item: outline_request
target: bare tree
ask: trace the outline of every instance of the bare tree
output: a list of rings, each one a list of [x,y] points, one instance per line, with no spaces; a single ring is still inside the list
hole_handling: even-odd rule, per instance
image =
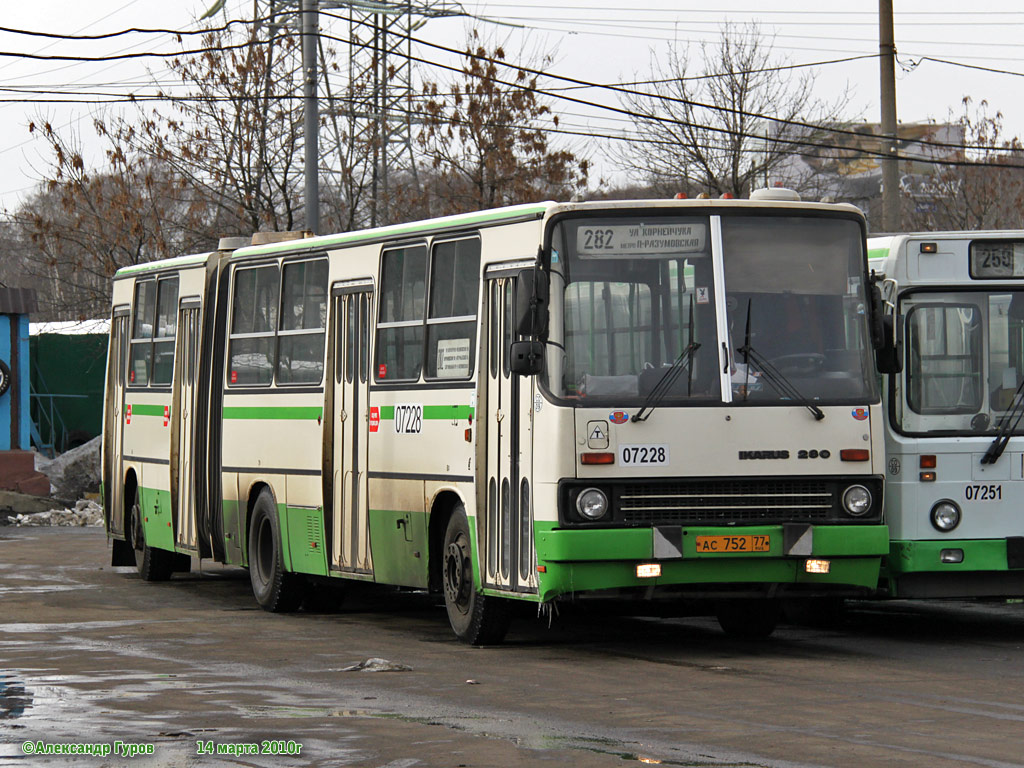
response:
[[[702,191],[717,196],[727,192],[742,197],[767,181],[791,153],[806,151],[806,142],[813,142],[827,135],[827,131],[813,126],[835,125],[848,100],[844,92],[828,104],[813,96],[813,75],[796,75],[782,67],[786,62],[773,56],[772,39],[763,37],[757,22],[742,26],[724,25],[717,44],[701,43],[693,63],[687,51],[673,47],[665,63],[654,62],[650,90],[624,92],[621,102],[632,113],[634,140],[617,146],[613,156],[620,168],[658,188],[674,185],[678,191]]]
[[[538,200],[553,197],[567,197],[587,183],[588,162],[567,150],[551,148],[547,128],[558,125],[558,119],[537,92],[538,78],[524,64],[506,63],[506,52],[500,44],[487,45],[474,30],[467,44],[461,76],[450,84],[427,83],[419,145],[430,171],[421,180],[426,196],[426,214],[437,215]],[[551,62],[547,56],[534,71]]]
[[[958,152],[960,164],[937,166],[931,174],[903,174],[903,220],[910,230],[962,230],[1024,228],[1024,150],[1024,146],[1017,136],[1007,138],[1004,133],[1003,116],[999,111],[991,112],[987,101],[983,100],[975,105],[970,97],[963,97],[961,113],[957,116],[951,115],[951,122],[961,127],[965,146],[977,148]]]
[[[47,142],[52,153],[46,183],[9,217],[20,245],[17,258],[24,276],[38,289],[42,319],[77,319],[107,314],[109,304],[110,278],[119,267],[168,257],[195,249],[204,239],[196,234],[199,207],[190,199],[188,185],[169,166],[153,158],[124,153],[122,146],[109,144],[103,169],[93,172],[86,167],[77,134],[58,134],[47,121],[29,126]],[[98,121],[96,128],[102,135],[106,128]]]

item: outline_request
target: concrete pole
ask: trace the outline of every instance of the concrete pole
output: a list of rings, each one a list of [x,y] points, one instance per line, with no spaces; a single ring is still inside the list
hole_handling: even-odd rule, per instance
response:
[[[879,0],[880,103],[881,109],[882,150],[885,154],[881,161],[883,190],[882,195],[882,227],[885,232],[898,232],[900,228],[900,198],[898,162],[896,158],[897,134],[897,120],[895,82],[895,50],[893,24],[893,0]]]
[[[301,36],[303,67],[304,97],[305,195],[306,228],[315,234],[319,231],[318,140],[319,121],[317,95],[318,12],[318,0],[302,0],[302,32]]]

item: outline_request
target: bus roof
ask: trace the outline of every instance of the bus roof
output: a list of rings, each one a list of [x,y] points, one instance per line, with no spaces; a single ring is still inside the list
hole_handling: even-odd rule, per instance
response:
[[[700,208],[739,208],[807,210],[852,213],[863,217],[861,210],[849,204],[816,203],[796,201],[721,199],[643,199],[639,200],[615,200],[559,203],[551,201],[511,206],[375,228],[242,248],[232,253],[232,259],[271,254],[300,249],[304,251],[432,231],[483,224],[497,224],[518,220],[548,216],[559,213],[586,212],[595,210],[669,208],[687,209]]]
[[[213,252],[185,255],[161,260],[122,267],[114,274],[114,279],[125,277],[152,270],[170,268],[190,266],[197,266],[205,263]]]

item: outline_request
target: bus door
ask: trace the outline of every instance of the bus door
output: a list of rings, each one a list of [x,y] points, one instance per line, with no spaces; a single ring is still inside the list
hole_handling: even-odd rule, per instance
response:
[[[510,346],[514,338],[515,277],[504,276],[486,281],[488,327],[487,360],[482,372],[486,375],[484,408],[480,414],[481,427],[486,430],[486,465],[478,501],[478,529],[481,533],[484,581],[490,587],[523,592],[536,591],[532,515],[532,434],[531,379],[514,375],[510,371]]]
[[[106,450],[103,482],[109,520],[108,529],[110,533],[124,534],[123,464],[122,457],[124,418],[124,401],[130,314],[126,308],[123,313],[116,310],[112,319],[108,365],[107,401],[105,410],[106,420],[104,427]]]
[[[342,284],[334,289],[335,338],[336,342],[333,409],[333,505],[331,567],[337,570],[369,574],[373,571],[369,540],[369,523],[367,509],[367,482],[369,411],[368,407],[369,351],[370,338],[369,327],[373,283],[367,279]]]
[[[179,310],[176,350],[180,362],[176,388],[172,402],[178,413],[169,415],[175,419],[175,449],[172,453],[172,487],[175,491],[175,514],[176,542],[178,546],[192,550],[197,549],[194,451],[194,437],[198,366],[199,326],[199,303],[183,301]]]

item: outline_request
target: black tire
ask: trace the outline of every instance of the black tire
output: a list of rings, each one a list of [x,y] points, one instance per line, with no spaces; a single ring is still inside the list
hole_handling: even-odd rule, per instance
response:
[[[507,599],[484,595],[479,591],[476,582],[468,520],[464,506],[460,503],[453,511],[446,530],[442,558],[442,575],[445,603],[451,627],[458,638],[464,642],[474,645],[498,644],[502,641],[509,627],[511,616],[510,605]]]
[[[304,582],[299,575],[285,571],[283,565],[282,543],[276,506],[269,490],[265,488],[258,497],[254,506],[249,531],[249,571],[253,594],[260,607],[269,612],[291,612],[298,609],[304,598]]]
[[[130,524],[129,541],[134,552],[136,568],[141,578],[145,581],[154,582],[167,581],[175,570],[176,558],[176,553],[150,547],[146,544],[142,519],[140,496],[140,490],[136,485],[129,514]]]
[[[730,636],[745,639],[763,639],[769,637],[775,629],[781,616],[781,607],[778,599],[735,599],[722,601],[717,605],[716,612],[717,619],[724,632]]]
[[[6,393],[10,387],[12,382],[12,376],[10,368],[6,362],[0,359],[0,396]]]

